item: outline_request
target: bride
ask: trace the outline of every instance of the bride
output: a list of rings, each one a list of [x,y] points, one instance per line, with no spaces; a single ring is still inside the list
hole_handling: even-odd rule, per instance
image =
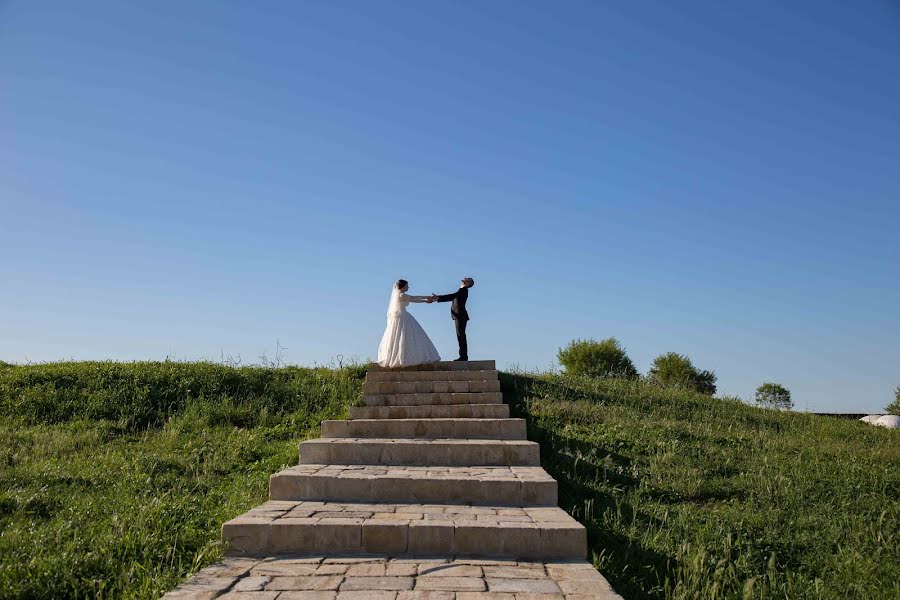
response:
[[[432,303],[436,298],[427,296],[416,296],[405,294],[409,288],[407,281],[400,279],[394,286],[387,314],[387,326],[380,344],[377,361],[380,366],[389,368],[410,366],[440,361],[440,356],[433,344],[419,323],[406,309],[408,303]]]

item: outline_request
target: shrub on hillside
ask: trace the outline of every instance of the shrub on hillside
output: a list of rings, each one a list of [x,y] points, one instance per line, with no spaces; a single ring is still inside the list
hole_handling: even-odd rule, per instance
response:
[[[660,386],[695,390],[703,394],[712,395],[716,393],[716,376],[714,372],[706,370],[698,370],[692,363],[688,357],[672,352],[656,357],[648,374],[648,381]]]
[[[896,415],[900,415],[900,385],[898,385],[895,391],[895,400],[890,404],[885,407],[886,412],[890,414]]]
[[[778,383],[766,382],[759,386],[756,391],[755,400],[758,405],[765,408],[770,408],[786,410],[790,410],[793,406],[790,391]]]
[[[600,341],[596,341],[592,339],[578,339],[571,342],[564,348],[559,349],[558,360],[565,367],[567,374],[608,378],[612,377],[633,379],[637,377],[638,373],[631,360],[618,340],[611,337]]]

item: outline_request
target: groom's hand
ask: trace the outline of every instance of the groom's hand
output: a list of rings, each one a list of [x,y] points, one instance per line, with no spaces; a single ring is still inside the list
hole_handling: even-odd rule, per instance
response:
[[[429,299],[429,304],[438,300],[438,296],[436,294],[432,293],[431,297]]]

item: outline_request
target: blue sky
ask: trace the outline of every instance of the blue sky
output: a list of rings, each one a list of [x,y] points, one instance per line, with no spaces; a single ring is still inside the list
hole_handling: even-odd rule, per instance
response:
[[[289,363],[329,363],[335,356],[373,358],[382,332],[391,281],[404,276],[418,293],[450,292],[464,274],[477,279],[470,301],[470,354],[528,368],[552,366],[557,348],[575,337],[619,337],[643,373],[660,352],[679,351],[718,374],[720,391],[749,398],[762,381],[779,381],[792,390],[798,410],[877,411],[891,400],[900,372],[900,9],[888,0],[727,3],[717,2],[151,2],[25,2],[0,2],[0,359],[14,362],[83,359],[239,358],[253,363],[280,344]],[[453,328],[445,304],[412,308],[445,357],[456,356]]]

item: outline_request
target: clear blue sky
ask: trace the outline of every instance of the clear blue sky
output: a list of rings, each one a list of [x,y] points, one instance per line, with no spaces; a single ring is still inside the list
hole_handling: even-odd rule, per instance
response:
[[[790,387],[800,410],[877,411],[892,399],[900,373],[900,7],[889,0],[777,2],[144,2],[0,2],[0,359],[16,362],[68,359],[257,358],[280,342],[289,363],[327,363],[334,356],[369,358],[376,354],[393,279],[408,278],[414,293],[448,292],[472,274],[470,354],[534,369],[552,365],[557,348],[575,337],[618,337],[643,373],[657,354],[677,350],[718,374],[720,391],[749,398],[758,384],[771,379]],[[445,357],[455,357],[455,340],[446,305],[412,307]]]

